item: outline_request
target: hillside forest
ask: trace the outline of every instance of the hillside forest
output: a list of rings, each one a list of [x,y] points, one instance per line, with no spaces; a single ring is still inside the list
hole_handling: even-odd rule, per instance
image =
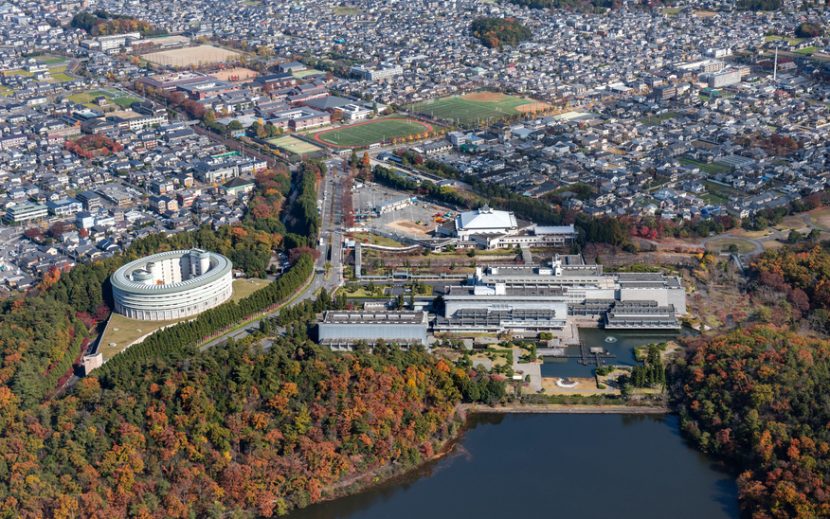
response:
[[[754,311],[732,330],[713,333],[691,340],[688,357],[673,367],[672,392],[684,430],[701,450],[727,460],[741,471],[738,479],[741,508],[753,519],[830,517],[830,341],[827,337],[830,305],[830,253],[826,245],[808,245],[766,252],[752,265],[748,289]]]

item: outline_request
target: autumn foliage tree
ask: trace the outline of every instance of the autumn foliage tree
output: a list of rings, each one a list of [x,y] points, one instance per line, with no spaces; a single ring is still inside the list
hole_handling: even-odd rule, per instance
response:
[[[470,30],[473,36],[477,38],[485,46],[491,48],[500,49],[504,45],[515,46],[524,41],[530,40],[532,36],[531,31],[514,18],[494,18],[482,17],[474,20],[471,25]]]
[[[755,299],[758,303],[779,308],[777,314],[791,321],[797,321],[805,317],[816,330],[830,333],[830,323],[827,319],[830,315],[830,253],[822,246],[816,245],[809,248],[801,249],[785,248],[764,253],[753,264],[754,291]]]
[[[66,140],[64,144],[65,149],[83,158],[90,159],[100,156],[105,156],[123,151],[123,146],[118,142],[113,139],[102,134],[95,134],[93,135],[86,135],[74,140]]]
[[[230,344],[183,356],[166,356],[161,349],[152,360],[147,357],[141,370],[129,370],[114,378],[111,372],[103,379],[93,376],[78,382],[69,395],[49,401],[35,410],[7,386],[0,386],[0,476],[0,513],[5,516],[106,517],[146,517],[277,516],[337,494],[342,483],[359,484],[403,470],[437,453],[461,426],[454,409],[461,398],[460,385],[473,392],[468,373],[442,365],[424,351],[401,351],[398,347],[381,346],[373,353],[336,354],[303,340],[279,336],[267,351],[252,344]]]
[[[703,451],[729,459],[740,467],[739,488],[741,505],[747,515],[757,519],[780,518],[804,519],[830,516],[830,370],[830,341],[812,338],[770,326],[757,326],[715,336],[700,338],[691,342],[692,349],[687,362],[676,369],[673,393],[678,402],[683,429]]]

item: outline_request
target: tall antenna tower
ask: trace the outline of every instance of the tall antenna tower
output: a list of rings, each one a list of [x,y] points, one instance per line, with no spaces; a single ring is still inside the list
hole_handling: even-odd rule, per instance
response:
[[[777,82],[777,77],[778,57],[778,52],[779,48],[777,44],[775,50],[774,65],[774,69],[773,80]]]

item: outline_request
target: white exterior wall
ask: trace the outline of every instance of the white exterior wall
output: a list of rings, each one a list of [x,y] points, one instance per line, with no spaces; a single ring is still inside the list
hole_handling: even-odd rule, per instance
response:
[[[329,323],[319,322],[318,327],[318,337],[320,341],[353,341],[364,340],[369,343],[382,339],[387,342],[404,341],[418,341],[422,344],[427,345],[427,323],[411,324],[347,323]]]
[[[517,245],[536,246],[559,246],[573,240],[573,235],[557,234],[548,234],[544,235],[511,235],[495,238],[489,247],[493,248],[497,247],[504,248],[509,248]]]
[[[177,319],[196,315],[221,304],[229,299],[233,292],[233,282],[232,265],[226,257],[197,250],[160,253],[125,265],[112,274],[112,288],[116,312],[132,319],[157,321]],[[151,274],[146,281],[131,278],[132,273],[141,273],[145,268]]]
[[[232,271],[212,283],[173,293],[147,295],[124,292],[114,287],[113,292],[116,312],[132,319],[158,321],[175,319],[192,316],[219,305],[229,299],[232,294]]]
[[[677,289],[673,289],[667,290],[667,297],[668,303],[674,305],[675,311],[677,315],[684,315],[687,313],[686,302],[686,294],[684,288],[679,288]]]
[[[676,315],[682,315],[686,314],[686,297],[684,288],[669,288],[662,287],[658,288],[624,288],[619,290],[619,301],[638,301],[649,300],[656,301],[659,306],[663,306],[674,305]]]
[[[515,230],[515,228],[499,227],[495,227],[491,228],[485,228],[463,229],[457,229],[457,237],[462,241],[469,241],[470,236],[484,234],[505,234]]]
[[[524,299],[517,296],[474,296],[476,299],[466,299],[458,300],[450,296],[445,296],[445,310],[444,315],[448,317],[452,316],[456,311],[464,309],[486,309],[492,311],[525,310],[554,310],[557,318],[565,318],[567,315],[567,304],[564,300],[560,301],[553,300],[549,298],[536,300]]]

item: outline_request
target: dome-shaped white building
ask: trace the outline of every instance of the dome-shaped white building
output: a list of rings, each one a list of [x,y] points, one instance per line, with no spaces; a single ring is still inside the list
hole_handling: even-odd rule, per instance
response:
[[[227,301],[232,295],[232,262],[224,256],[198,249],[158,253],[130,262],[118,269],[111,277],[115,311],[131,319],[161,321],[193,316]]]

